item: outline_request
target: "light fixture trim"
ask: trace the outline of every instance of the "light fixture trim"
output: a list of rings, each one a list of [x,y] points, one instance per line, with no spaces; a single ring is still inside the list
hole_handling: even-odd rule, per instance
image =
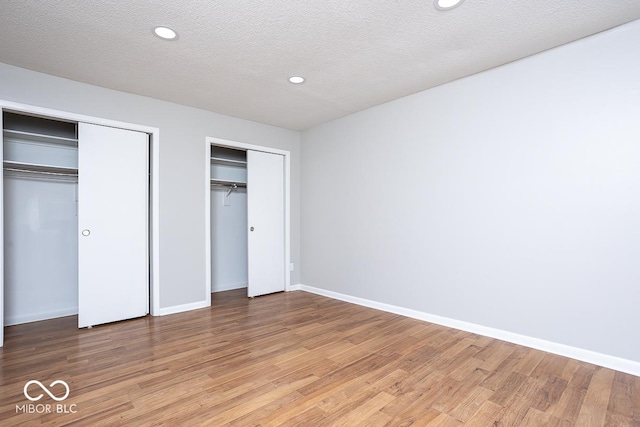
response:
[[[295,84],[301,84],[305,82],[305,78],[301,76],[292,76],[288,79],[290,83]]]
[[[457,7],[461,4],[462,4],[464,0],[435,0],[434,4],[436,9],[444,11],[449,10],[450,10]]]
[[[175,40],[179,37],[176,31],[168,27],[164,26],[157,26],[153,29],[153,33],[158,37],[164,40]]]

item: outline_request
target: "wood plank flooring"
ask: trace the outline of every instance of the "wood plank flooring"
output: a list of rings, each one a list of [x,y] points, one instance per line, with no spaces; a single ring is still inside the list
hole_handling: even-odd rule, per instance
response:
[[[281,293],[248,300],[242,290],[213,294],[212,308],[162,317],[149,317],[81,330],[76,329],[76,317],[68,317],[6,328],[5,347],[0,350],[0,425],[92,425],[342,426],[640,426],[640,378],[516,345],[302,292]],[[56,380],[68,382],[70,393],[65,401],[57,402],[36,385],[29,386],[29,396],[44,395],[40,401],[29,402],[22,391],[29,380],[38,380],[47,385]],[[64,386],[59,384],[49,390],[56,398],[64,395]],[[46,413],[28,413],[28,403],[37,408]]]

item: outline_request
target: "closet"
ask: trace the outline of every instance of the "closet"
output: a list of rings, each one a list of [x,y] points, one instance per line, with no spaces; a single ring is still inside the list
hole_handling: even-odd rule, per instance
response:
[[[247,296],[252,297],[285,290],[287,281],[286,271],[285,194],[285,178],[284,155],[249,149],[245,150],[211,145],[210,168],[211,203],[210,210],[211,232],[211,292],[247,287]]]
[[[2,110],[3,145],[3,258],[4,326],[69,315],[78,313],[78,327],[86,327],[146,315],[149,309],[149,137],[147,133],[80,122],[60,120],[16,111]]]
[[[77,232],[78,151],[77,124],[3,112],[4,182],[4,275],[5,325],[11,325],[78,313],[78,255]]]
[[[211,151],[211,196],[210,200],[211,226],[211,292],[216,292],[242,288],[246,288],[248,283],[247,249],[247,169],[246,152],[222,147],[212,146]]]

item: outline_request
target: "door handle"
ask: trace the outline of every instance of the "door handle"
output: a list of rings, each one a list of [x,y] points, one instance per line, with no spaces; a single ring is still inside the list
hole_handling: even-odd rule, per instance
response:
[[[86,229],[84,230],[82,230],[81,234],[84,236],[89,236],[90,234],[90,230]]]
[[[254,231],[254,227],[252,225],[250,228],[250,231]]]

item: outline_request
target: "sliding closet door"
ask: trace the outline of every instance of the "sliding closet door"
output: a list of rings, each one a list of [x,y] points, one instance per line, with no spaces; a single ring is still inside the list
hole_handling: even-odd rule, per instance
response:
[[[78,222],[79,226],[79,328],[142,316],[148,313],[149,262],[148,257],[148,135],[144,133],[88,124],[80,123],[78,128],[79,210]]]
[[[285,290],[284,194],[284,159],[282,155],[248,150],[247,155],[247,212],[249,229],[248,236],[248,296],[252,297]]]

